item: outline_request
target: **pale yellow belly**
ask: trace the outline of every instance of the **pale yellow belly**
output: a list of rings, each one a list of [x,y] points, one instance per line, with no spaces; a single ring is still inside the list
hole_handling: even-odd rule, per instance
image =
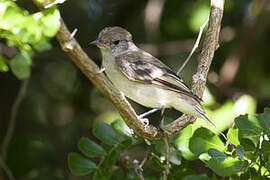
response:
[[[146,84],[130,80],[126,77],[119,71],[117,72],[113,70],[106,70],[106,66],[105,69],[107,75],[112,82],[118,89],[119,91],[123,92],[125,96],[142,105],[147,107],[156,108],[162,106],[169,107],[169,105],[167,101],[168,97],[167,99],[168,92],[165,92],[168,90],[161,89],[154,86],[150,84]]]

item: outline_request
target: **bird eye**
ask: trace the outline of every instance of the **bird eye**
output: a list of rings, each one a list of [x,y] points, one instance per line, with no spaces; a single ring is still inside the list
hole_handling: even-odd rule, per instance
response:
[[[118,45],[120,41],[121,40],[115,40],[117,41],[113,41],[114,46],[115,45]]]

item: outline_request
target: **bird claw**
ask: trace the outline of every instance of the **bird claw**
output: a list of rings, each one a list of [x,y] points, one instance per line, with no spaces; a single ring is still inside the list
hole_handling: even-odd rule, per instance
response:
[[[96,74],[100,74],[104,72],[105,71],[105,67],[101,67],[97,72]]]
[[[140,117],[141,123],[142,121],[145,125],[146,126],[150,125],[149,124],[149,119],[147,118],[142,118]]]

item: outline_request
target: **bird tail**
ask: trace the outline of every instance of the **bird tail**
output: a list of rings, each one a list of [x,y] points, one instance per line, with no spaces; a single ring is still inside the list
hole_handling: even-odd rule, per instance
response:
[[[203,118],[207,121],[221,134],[226,140],[227,142],[228,140],[231,145],[231,143],[230,142],[224,133],[220,130],[219,129],[215,124],[215,123],[208,118],[205,114],[201,113],[200,113]]]

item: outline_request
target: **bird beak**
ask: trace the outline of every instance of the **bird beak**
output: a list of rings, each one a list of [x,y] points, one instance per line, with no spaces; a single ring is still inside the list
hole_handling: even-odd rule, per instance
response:
[[[101,41],[103,40],[97,39],[93,41],[88,44],[93,45],[100,46],[104,46],[107,45],[103,42]]]

